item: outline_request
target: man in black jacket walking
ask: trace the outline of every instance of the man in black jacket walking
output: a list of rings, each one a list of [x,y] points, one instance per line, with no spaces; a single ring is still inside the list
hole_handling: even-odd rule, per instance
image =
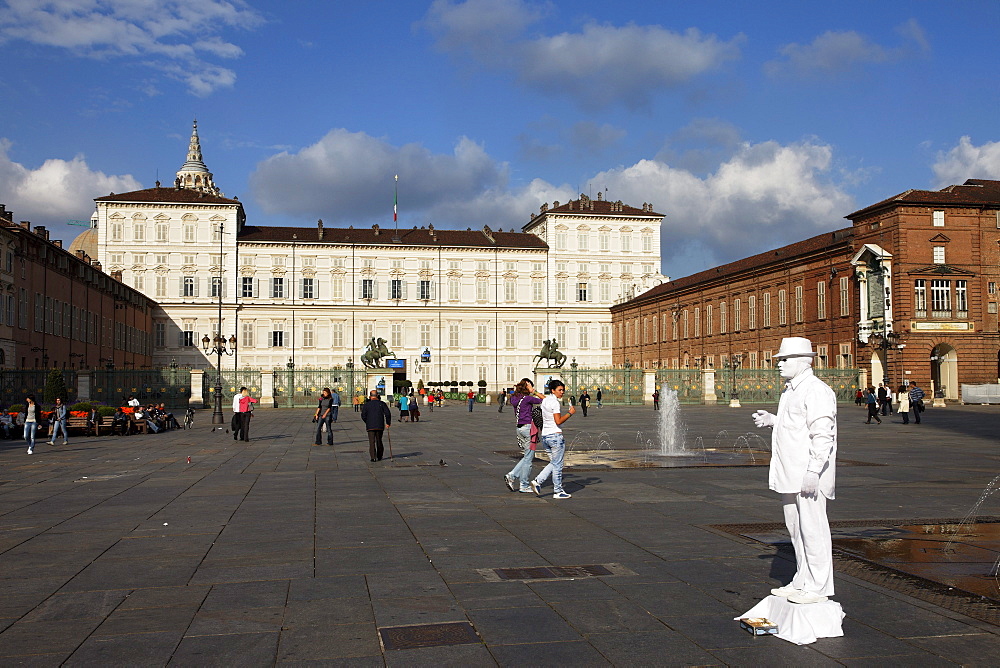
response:
[[[391,412],[385,402],[381,400],[377,391],[372,389],[368,399],[362,407],[361,418],[365,422],[369,441],[370,462],[383,460],[384,448],[382,438],[384,430],[390,428],[391,418]]]

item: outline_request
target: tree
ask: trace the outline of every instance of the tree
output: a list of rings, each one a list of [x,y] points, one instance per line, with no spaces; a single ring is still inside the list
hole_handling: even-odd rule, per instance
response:
[[[67,389],[61,369],[52,369],[49,373],[44,390],[43,399],[45,403],[54,403],[56,398],[61,398],[65,402],[67,398]]]

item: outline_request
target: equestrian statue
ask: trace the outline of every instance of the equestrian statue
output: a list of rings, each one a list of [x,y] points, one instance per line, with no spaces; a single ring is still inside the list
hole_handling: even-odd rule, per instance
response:
[[[367,346],[366,350],[360,357],[361,361],[366,368],[380,368],[382,359],[388,357],[396,358],[395,353],[388,350],[385,339],[372,337]]]
[[[554,339],[550,340],[546,339],[540,353],[534,357],[536,367],[540,364],[542,360],[550,360],[549,368],[562,368],[566,361],[567,356],[558,350],[558,342]]]

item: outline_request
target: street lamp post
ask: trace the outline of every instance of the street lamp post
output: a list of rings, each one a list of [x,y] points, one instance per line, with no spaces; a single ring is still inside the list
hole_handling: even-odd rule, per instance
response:
[[[734,353],[725,359],[725,365],[731,368],[731,378],[730,407],[736,408],[740,408],[741,404],[739,400],[737,381],[737,369],[740,367],[745,356],[743,353]]]
[[[219,334],[215,335],[214,339],[209,339],[206,333],[201,342],[203,350],[207,355],[217,355],[216,373],[216,384],[214,390],[214,401],[212,419],[212,424],[224,424],[224,419],[222,408],[222,387],[221,364],[222,354],[233,355],[236,351],[237,343],[235,335],[230,337],[227,349],[227,340]],[[220,324],[221,322],[221,305],[220,307]],[[208,347],[213,344],[211,348]]]

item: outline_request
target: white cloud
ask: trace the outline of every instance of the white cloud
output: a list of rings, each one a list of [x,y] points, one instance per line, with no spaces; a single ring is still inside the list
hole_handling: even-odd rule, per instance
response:
[[[915,20],[911,19],[897,28],[896,32],[902,37],[903,43],[897,47],[886,47],[855,31],[828,31],[818,36],[809,44],[789,43],[778,50],[784,58],[767,62],[764,69],[769,75],[825,76],[844,73],[865,65],[891,63],[929,51],[929,45],[921,27]]]
[[[282,152],[262,162],[251,178],[251,189],[266,212],[310,219],[320,218],[337,226],[387,224],[392,220],[393,175],[398,174],[401,226],[433,224],[442,228],[521,228],[544,202],[566,201],[576,196],[576,189],[537,178],[524,185],[510,185],[507,165],[491,158],[482,146],[466,138],[459,139],[452,154],[436,154],[417,144],[395,146],[382,139],[341,129],[330,131],[320,141],[295,153]],[[814,140],[790,144],[741,142],[712,172],[702,177],[661,160],[647,159],[594,175],[586,181],[635,207],[646,201],[666,215],[663,237],[664,269],[675,277],[846,226],[842,216],[856,208],[852,198],[833,180],[843,175],[833,168],[833,148]]]
[[[261,24],[261,17],[241,0],[201,0],[197,2],[174,0],[151,2],[131,0],[8,0],[5,7],[0,8],[0,44],[23,41],[44,46],[63,48],[77,55],[96,58],[128,57],[139,58],[147,65],[185,83],[191,92],[202,97],[221,87],[231,86],[235,80],[234,71],[205,60],[210,57],[232,59],[244,54],[241,48],[225,40],[217,33],[231,28],[249,29]]]
[[[76,156],[72,160],[48,159],[38,168],[32,169],[11,160],[8,153],[12,145],[7,139],[0,139],[0,201],[14,212],[17,220],[29,220],[36,224],[57,225],[72,219],[89,219],[94,209],[94,198],[113,192],[127,192],[141,188],[140,183],[129,175],[119,176],[109,175],[91,169],[82,156]]]
[[[956,146],[945,152],[939,152],[936,161],[932,167],[936,178],[937,187],[941,188],[948,185],[964,183],[966,179],[1000,179],[1000,142],[988,142],[979,146],[973,145],[970,136],[962,136]]]
[[[597,107],[617,103],[630,107],[645,106],[654,93],[686,84],[697,77],[719,69],[725,62],[739,58],[743,36],[737,36],[727,42],[692,28],[680,33],[657,26],[624,25],[618,26],[590,22],[579,32],[566,32],[549,36],[525,37],[523,33],[551,9],[547,6],[530,5],[520,0],[469,0],[457,3],[447,0],[436,0],[422,23],[436,38],[438,47],[457,56],[471,57],[488,66],[503,70],[513,70],[524,83],[551,92],[560,92],[572,97],[584,106]]]

